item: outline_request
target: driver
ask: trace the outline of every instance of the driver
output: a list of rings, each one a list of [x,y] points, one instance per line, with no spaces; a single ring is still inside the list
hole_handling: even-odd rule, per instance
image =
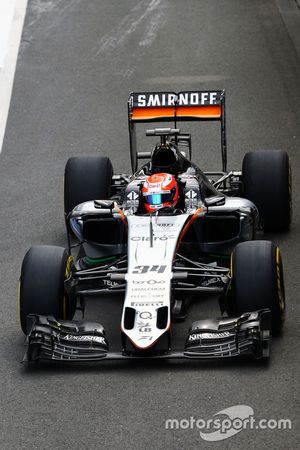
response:
[[[178,184],[174,176],[170,174],[166,173],[157,173],[147,177],[143,184],[142,191],[142,197],[144,206],[147,212],[152,213],[162,208],[166,207],[170,207],[174,208],[178,202],[179,196],[179,191]]]

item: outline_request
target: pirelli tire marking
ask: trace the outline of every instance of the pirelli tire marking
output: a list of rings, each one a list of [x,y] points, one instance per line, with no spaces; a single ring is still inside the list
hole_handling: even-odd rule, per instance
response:
[[[276,247],[276,273],[277,285],[278,299],[280,311],[281,318],[284,319],[285,313],[285,306],[283,294],[283,288],[282,290],[283,283],[281,269],[281,260],[280,251],[278,247]]]
[[[289,222],[291,222],[293,213],[292,198],[292,176],[291,165],[291,161],[289,157],[288,170],[288,181],[289,187],[288,185],[289,191]]]
[[[66,263],[65,276],[65,280],[69,278],[69,273],[70,275],[71,268],[73,261],[73,257],[70,255],[69,255]],[[63,299],[63,319],[67,320],[67,299],[66,294],[64,294]]]

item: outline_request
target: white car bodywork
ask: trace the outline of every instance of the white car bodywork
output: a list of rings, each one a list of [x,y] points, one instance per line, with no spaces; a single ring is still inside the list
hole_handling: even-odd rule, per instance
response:
[[[145,349],[153,345],[170,326],[170,306],[171,292],[172,266],[176,248],[181,231],[189,217],[188,213],[172,216],[143,216],[128,216],[128,271],[126,275],[127,285],[121,325],[122,330],[137,348]],[[165,328],[161,329],[157,327],[157,310],[162,307],[168,307],[168,317]],[[135,309],[134,327],[126,330],[124,322],[126,307]]]

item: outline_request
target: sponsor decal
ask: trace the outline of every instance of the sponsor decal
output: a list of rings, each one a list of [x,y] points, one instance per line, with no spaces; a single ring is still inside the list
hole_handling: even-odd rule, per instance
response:
[[[153,224],[155,227],[168,228],[177,228],[182,225],[178,224],[180,223],[172,222],[174,223],[168,222],[157,222],[157,218]],[[132,226],[132,228],[136,229],[137,228],[149,228],[149,222],[145,223],[134,223]]]
[[[82,335],[78,336],[74,335],[65,335],[63,339],[70,341],[74,341],[74,342],[78,341],[83,342],[94,342],[107,345],[106,344],[106,341],[104,337],[91,335]]]
[[[193,198],[197,197],[197,193],[191,189],[187,192],[186,191],[185,197],[191,199],[195,199]]]
[[[153,336],[144,335],[146,336],[142,336],[136,341],[148,340],[146,341],[151,341],[153,338]]]
[[[151,323],[147,322],[137,322],[137,331],[142,334],[150,334],[152,332]]]
[[[177,237],[173,235],[164,235],[162,236],[154,236],[153,239],[155,241],[159,240],[161,241],[165,241],[170,239],[174,239]],[[143,236],[134,236],[130,238],[132,239],[130,240],[135,241],[149,241],[150,239],[150,237],[148,235],[147,237]]]
[[[151,279],[149,280],[133,280],[132,283],[135,284],[151,284],[149,285],[158,284],[164,284],[167,282],[164,280],[157,280]]]
[[[164,93],[147,93],[133,94],[133,107],[137,107],[141,108],[146,107],[155,107],[182,106],[205,106],[220,105],[221,99],[222,91],[195,91],[193,92],[181,92],[177,94],[172,92]]]
[[[152,313],[148,311],[143,311],[139,313],[139,317],[142,319],[152,319]]]
[[[207,333],[203,333],[191,334],[189,337],[189,341],[204,339],[212,339],[225,338],[230,337],[235,335],[231,333],[226,331],[225,332]]]
[[[165,304],[161,301],[153,302],[145,301],[143,302],[131,302],[131,306],[136,307],[159,307],[164,305]]]
[[[132,191],[127,194],[127,199],[130,200],[136,200],[140,197],[139,196],[135,191]]]
[[[149,293],[139,293],[135,294],[130,293],[130,298],[133,299],[147,299],[149,297]],[[166,296],[163,294],[159,294],[151,292],[151,298],[155,299],[158,298],[163,298]],[[142,306],[144,306],[143,304]]]
[[[166,291],[166,288],[164,287],[159,287],[149,286],[151,287],[145,286],[141,286],[143,287],[135,287],[131,289],[133,292],[137,292],[154,291]]]
[[[114,281],[108,280],[102,280],[104,281],[100,280],[103,282],[103,285],[110,286],[118,286],[119,284],[119,283]]]
[[[155,225],[159,227],[173,227],[177,226],[178,228],[178,224],[174,223],[156,223]]]

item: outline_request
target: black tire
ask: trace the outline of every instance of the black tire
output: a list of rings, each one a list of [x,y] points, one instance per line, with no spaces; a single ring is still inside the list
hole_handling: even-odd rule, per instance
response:
[[[277,150],[262,150],[260,151],[247,153],[244,158],[242,171],[243,175],[244,196],[251,201],[257,206],[266,231],[283,231],[288,230],[292,217],[292,201],[291,178],[291,170],[289,156],[285,151]]]
[[[98,155],[96,156],[84,156],[72,157],[68,160],[65,168],[64,189],[64,206],[65,214],[67,214],[77,205],[86,201],[98,199],[106,199],[110,197],[110,190],[113,172],[113,168],[109,158]]]
[[[26,318],[28,314],[51,315],[58,319],[72,319],[75,312],[75,304],[73,304],[64,291],[64,281],[69,274],[73,258],[68,256],[67,252],[64,248],[53,246],[34,246],[29,249],[24,258],[22,265],[19,290],[19,316],[22,330],[26,335]]]
[[[231,290],[231,313],[238,315],[248,312],[268,308],[271,310],[272,323],[272,330],[273,334],[278,334],[281,330],[284,322],[285,312],[285,296],[283,274],[282,262],[279,248],[269,241],[250,241],[238,244],[233,251],[231,259],[231,275],[232,279]]]

